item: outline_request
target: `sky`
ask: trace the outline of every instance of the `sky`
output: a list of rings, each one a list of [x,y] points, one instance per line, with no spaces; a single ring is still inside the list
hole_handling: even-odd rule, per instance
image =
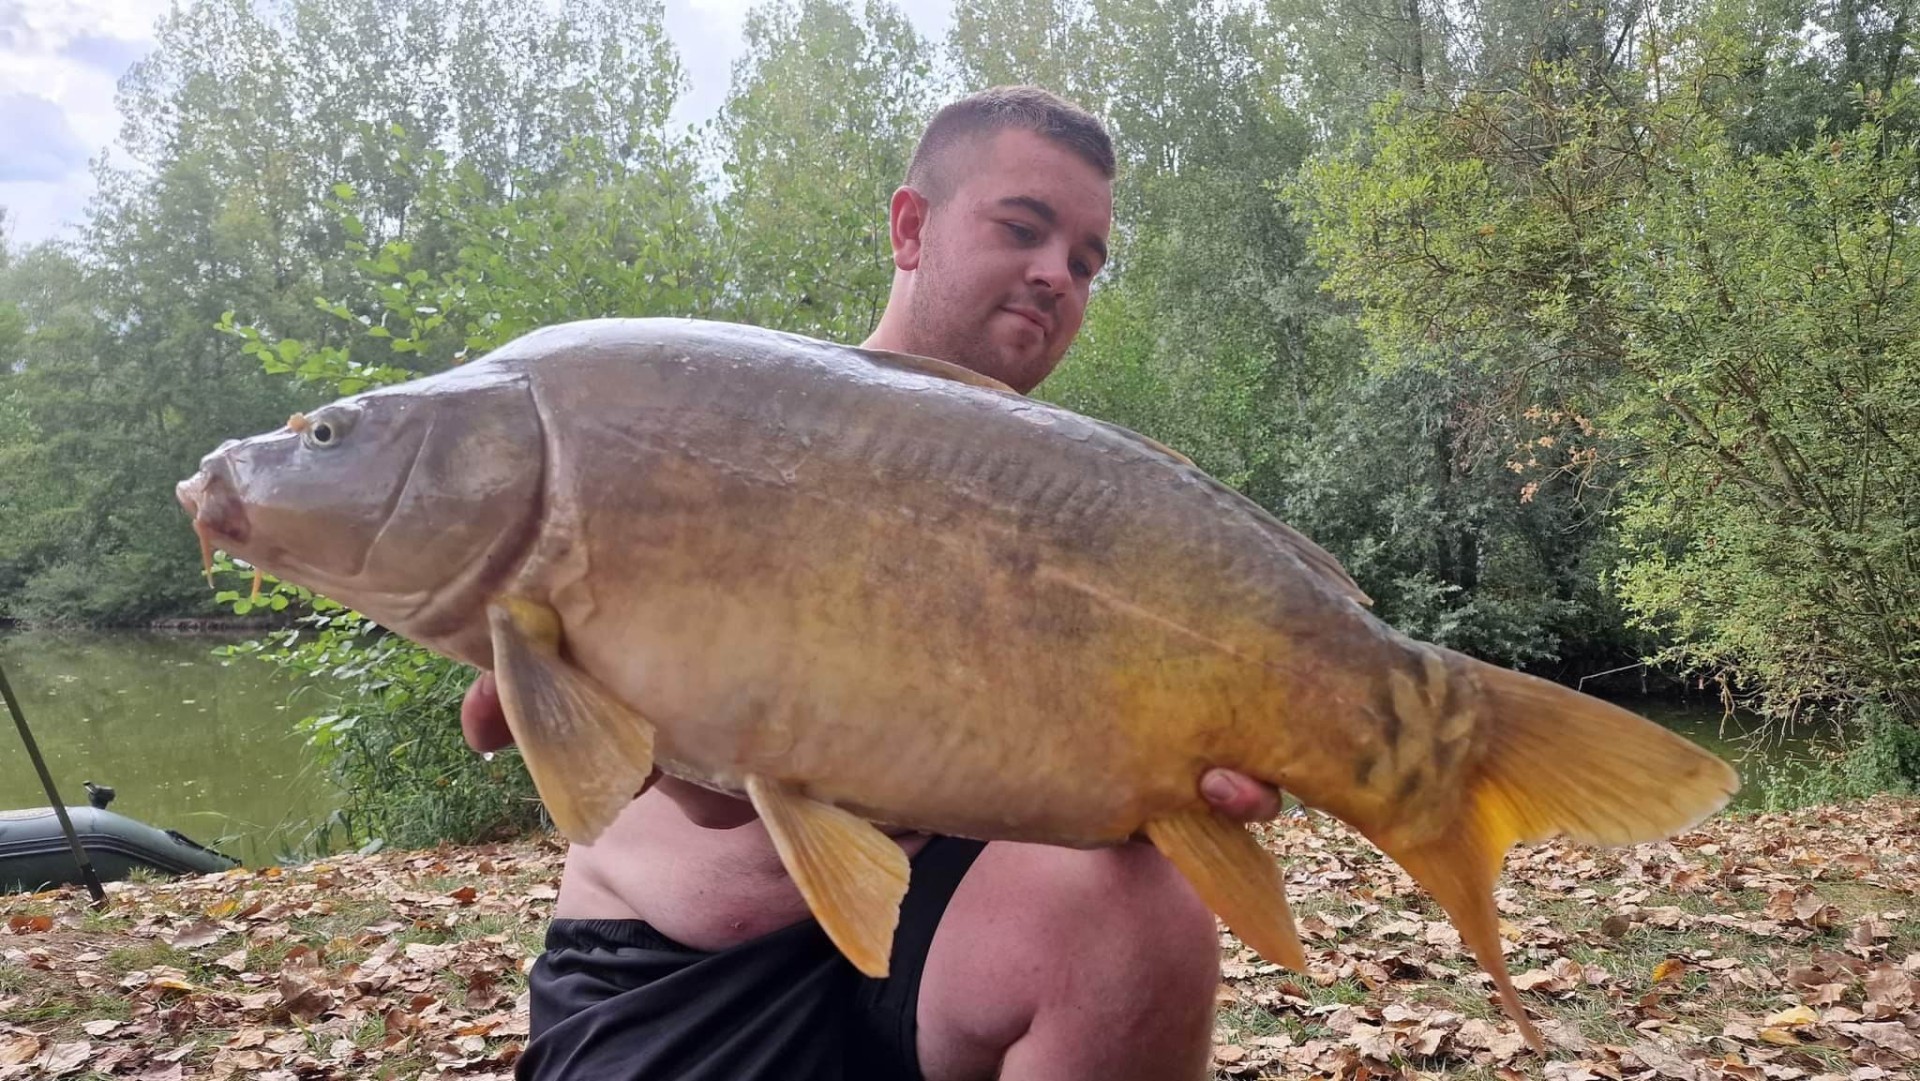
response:
[[[0,0],[0,206],[7,209],[6,239],[17,246],[69,235],[82,220],[93,188],[89,162],[110,150],[121,125],[113,98],[118,79],[153,47],[153,23],[171,7],[171,0]],[[741,25],[754,0],[666,0],[666,22],[692,86],[676,108],[675,121],[694,122],[712,115],[724,98],[733,65],[741,50]],[[951,20],[951,0],[894,0],[922,34],[937,41],[944,37]]]

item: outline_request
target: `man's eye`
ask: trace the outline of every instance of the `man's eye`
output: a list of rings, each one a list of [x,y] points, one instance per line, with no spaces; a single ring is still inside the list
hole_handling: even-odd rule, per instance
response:
[[[1069,268],[1076,277],[1087,278],[1092,276],[1092,271],[1088,265],[1084,261],[1074,260]]]
[[[1023,242],[1030,242],[1037,239],[1037,232],[1031,228],[1021,223],[1008,221],[1003,223],[1016,239]]]

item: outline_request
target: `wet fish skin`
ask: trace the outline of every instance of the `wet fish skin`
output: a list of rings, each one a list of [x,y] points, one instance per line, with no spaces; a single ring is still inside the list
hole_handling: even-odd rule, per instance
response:
[[[964,370],[727,324],[634,319],[562,325],[530,334],[454,372],[351,398],[304,417],[305,430],[267,433],[214,452],[180,491],[204,536],[455,658],[499,671],[510,724],[556,820],[583,838],[597,833],[652,767],[755,800],[812,908],[858,965],[885,970],[889,900],[906,876],[857,819],[958,835],[1093,847],[1147,832],[1241,936],[1276,961],[1304,963],[1273,864],[1198,799],[1198,776],[1224,765],[1280,787],[1355,826],[1433,891],[1499,984],[1505,1006],[1538,1045],[1502,966],[1490,889],[1507,846],[1557,833],[1608,844],[1666,836],[1721,807],[1738,785],[1726,764],[1652,724],[1598,700],[1405,637],[1366,612],[1366,599],[1330,555],[1169,450],[1122,429],[1020,396]],[[346,438],[318,448],[311,426],[333,420]]]

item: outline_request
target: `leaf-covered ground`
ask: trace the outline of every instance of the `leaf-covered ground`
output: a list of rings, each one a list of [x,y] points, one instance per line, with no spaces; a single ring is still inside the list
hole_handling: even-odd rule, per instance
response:
[[[1920,1074],[1920,801],[1881,800],[1783,815],[1724,817],[1670,842],[1609,851],[1554,844],[1514,851],[1500,893],[1511,968],[1557,1054],[1544,1062],[1527,1050],[1493,1003],[1490,985],[1431,902],[1372,848],[1326,818],[1288,819],[1268,829],[1267,843],[1284,858],[1313,965],[1305,978],[1263,963],[1227,935],[1215,1058],[1221,1078],[1520,1077],[1782,1081],[1908,1077]],[[507,845],[334,859],[309,866],[115,887],[110,911],[94,914],[74,891],[0,900],[0,1078],[506,1078],[526,1033],[524,976],[551,913],[562,849],[546,841]]]

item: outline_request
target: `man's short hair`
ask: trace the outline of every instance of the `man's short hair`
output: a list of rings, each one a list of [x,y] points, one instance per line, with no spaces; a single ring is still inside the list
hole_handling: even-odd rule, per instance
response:
[[[1111,141],[1101,122],[1083,109],[1040,87],[1019,85],[989,88],[947,105],[934,116],[923,133],[911,159],[904,181],[937,205],[950,196],[955,186],[948,165],[954,150],[976,139],[1010,129],[1029,130],[1075,153],[1111,181],[1115,174],[1115,159]]]

